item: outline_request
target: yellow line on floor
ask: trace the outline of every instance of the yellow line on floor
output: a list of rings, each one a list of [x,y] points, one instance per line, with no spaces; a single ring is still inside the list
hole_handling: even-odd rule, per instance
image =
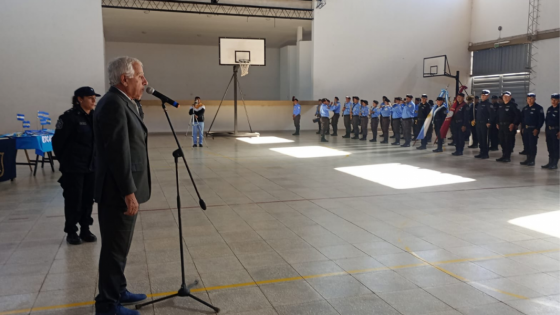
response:
[[[417,258],[423,261],[427,264],[463,282],[472,282],[472,281],[469,280],[452,272],[447,270],[427,261],[415,253],[411,251],[407,246],[406,248],[407,252],[408,252]],[[519,295],[488,286],[477,282],[473,282],[474,283],[487,289],[504,294],[510,296],[520,299],[527,299],[527,297]]]
[[[560,248],[528,252],[514,253],[498,256],[493,256],[442,261],[432,263],[425,260],[413,252],[407,246],[406,251],[420,259],[423,263],[373,268],[357,270],[321,274],[278,279],[274,279],[258,281],[219,286],[191,289],[192,293],[243,287],[250,286],[293,281],[342,275],[363,273],[386,270],[409,268],[429,265],[455,278],[465,282],[470,281],[443,268],[436,265],[460,262],[476,261],[499,258],[546,253],[560,251]],[[93,305],[95,301],[89,301],[85,302],[81,302],[68,304],[49,306],[35,307],[31,308],[7,311],[1,311],[0,315],[7,315],[20,314],[48,310],[69,308],[83,306]],[[493,288],[477,283],[479,285],[497,292],[521,299],[527,299],[527,297]],[[175,291],[169,292],[149,294],[148,297],[160,297],[178,293]]]

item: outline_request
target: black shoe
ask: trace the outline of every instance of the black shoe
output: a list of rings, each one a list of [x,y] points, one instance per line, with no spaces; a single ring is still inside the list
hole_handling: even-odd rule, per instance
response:
[[[82,244],[82,240],[80,238],[77,234],[76,232],[71,232],[73,233],[68,233],[67,238],[67,243],[71,244],[72,245],[77,245]]]
[[[510,158],[505,158],[500,162],[502,162],[506,163],[511,162]]]
[[[329,136],[338,136],[337,133],[334,133]]]
[[[552,163],[552,159],[549,158],[548,163],[546,165],[542,165],[541,168],[545,169],[549,168],[549,167]]]
[[[410,144],[406,144],[406,143],[402,145],[400,146],[402,147],[410,147]]]
[[[451,154],[454,156],[461,156],[464,154],[462,152],[458,152],[456,151]]]
[[[552,160],[548,168],[549,169],[553,169],[551,170],[558,169],[557,163],[558,165],[558,159],[552,159]]]
[[[453,137],[449,137],[448,140],[453,140]]]
[[[350,139],[360,139],[357,137],[353,137]]]
[[[364,141],[368,139],[364,137],[363,137],[358,140]]]
[[[348,135],[344,135],[346,136],[342,136],[342,138],[350,138],[350,136]]]
[[[316,132],[316,134],[321,134],[321,131],[317,131],[319,132]]]
[[[197,147],[197,144],[193,144],[193,147]]]
[[[203,147],[203,144],[199,144],[199,147]]]
[[[532,160],[530,161],[525,165],[528,166],[535,166],[535,162],[536,161]]]
[[[388,141],[382,141],[379,143],[384,144],[388,144]]]
[[[497,148],[491,148],[488,150],[493,151],[499,151],[499,149]]]
[[[487,155],[483,155],[479,158],[482,159],[489,159],[489,156]]]
[[[528,158],[527,160],[526,160],[522,162],[520,162],[520,165],[528,165],[529,161],[530,162]]]
[[[474,144],[470,146],[467,147],[473,149],[474,148],[478,148],[478,144]]]
[[[299,133],[295,133],[291,135],[297,136],[300,135]]]
[[[321,142],[328,142],[328,140],[326,140],[323,136],[321,139]]]
[[[447,145],[451,146],[455,146],[455,144],[456,143],[452,142]]]
[[[479,155],[475,155],[474,158],[481,158],[482,156],[480,153]]]
[[[391,136],[389,137],[391,138],[395,138],[395,135]]]
[[[87,242],[95,242],[97,241],[97,237],[88,230],[83,230],[81,231],[79,236],[82,241]]]
[[[501,162],[505,159],[503,156],[497,159],[496,160],[497,162]]]
[[[426,150],[427,149],[425,145],[424,147],[422,144],[422,146],[415,148],[418,150]]]
[[[443,150],[439,148],[437,149],[432,150],[432,152],[439,153],[439,152],[443,152]]]
[[[526,155],[526,153],[524,149],[523,151],[519,152],[520,155]]]
[[[380,135],[381,138],[384,138],[385,135]]]
[[[400,145],[400,142],[393,142],[395,143],[391,143],[391,145]]]
[[[377,142],[376,139],[372,139],[370,140],[368,141],[370,142]]]

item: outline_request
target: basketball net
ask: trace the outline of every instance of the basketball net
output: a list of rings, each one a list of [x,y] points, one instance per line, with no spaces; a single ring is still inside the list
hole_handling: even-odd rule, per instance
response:
[[[245,59],[241,59],[240,61],[239,59],[239,66],[241,70],[241,77],[245,76],[249,73],[250,61]]]

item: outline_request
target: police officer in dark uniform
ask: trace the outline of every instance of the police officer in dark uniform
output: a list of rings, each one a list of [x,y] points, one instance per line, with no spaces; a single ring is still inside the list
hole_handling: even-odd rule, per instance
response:
[[[557,169],[560,155],[560,125],[559,127],[560,119],[559,103],[560,101],[560,94],[556,93],[551,95],[551,106],[548,108],[546,116],[546,128],[545,130],[547,146],[549,154],[549,163],[540,167],[548,169]]]
[[[415,123],[415,139],[417,138],[420,131],[424,125],[425,121],[433,107],[428,103],[428,98],[427,94],[422,94],[421,98],[421,102],[418,106],[418,114],[417,119]],[[421,146],[416,149],[421,150],[426,149],[426,146],[431,140],[432,133],[433,131],[431,123],[430,126],[421,142]]]
[[[445,100],[443,97],[437,97],[436,102],[437,107],[433,108],[433,122],[432,124],[435,130],[436,135],[438,140],[437,141],[437,149],[433,150],[433,152],[443,152],[442,148],[445,138],[442,138],[440,132],[442,126],[446,118],[448,113],[447,109],[443,104]]]
[[[527,93],[527,104],[521,111],[521,129],[524,151],[527,157],[526,161],[520,163],[521,165],[534,166],[535,164],[535,159],[537,152],[538,135],[542,126],[543,126],[545,118],[543,108],[535,102],[536,100],[536,93]]]
[[[64,230],[67,234],[67,243],[77,245],[86,242],[94,242],[98,239],[91,233],[89,227],[93,224],[92,213],[95,177],[94,168],[94,154],[93,112],[96,105],[96,97],[101,95],[95,93],[94,89],[90,87],[81,87],[75,91],[72,101],[73,107],[60,116],[57,122],[55,134],[52,139],[53,149],[59,161],[62,175],[59,181],[63,189],[63,194],[65,201],[65,226]],[[78,235],[77,223],[80,225],[80,234]]]
[[[470,136],[470,124],[472,115],[469,110],[469,106],[464,102],[464,93],[458,93],[456,100],[458,104],[454,113],[453,118],[454,126],[455,130],[453,134],[456,150],[456,151],[451,154],[454,156],[459,156],[463,155],[463,153],[465,142]]]
[[[479,96],[476,95],[474,98],[474,102],[469,105],[469,109],[471,116],[472,121],[471,122],[470,129],[473,141],[472,145],[468,146],[468,148],[478,148],[479,146],[479,142],[477,133],[475,120],[477,116],[478,106],[480,100]]]
[[[499,108],[496,114],[497,116],[497,127],[499,131],[500,142],[502,147],[502,158],[495,159],[499,162],[510,162],[511,154],[513,150],[513,140],[517,132],[516,126],[520,123],[520,114],[516,104],[511,101],[511,92],[506,91],[502,93],[503,104],[500,104]]]
[[[499,147],[499,133],[497,127],[496,129],[497,120],[496,122],[497,116],[495,115],[494,114],[492,118],[491,116],[491,125],[489,129],[489,143],[490,147],[489,151],[497,151],[499,150],[498,145]],[[491,98],[491,104],[493,112],[494,113],[498,112],[499,105],[498,100],[498,96],[494,94]]]
[[[489,134],[489,129],[491,126],[492,119],[494,115],[493,112],[493,108],[489,98],[490,90],[483,90],[481,94],[482,102],[479,103],[476,112],[475,124],[477,136],[479,143],[480,149],[480,153],[474,157],[476,158],[485,159],[489,159],[489,144],[488,140]]]

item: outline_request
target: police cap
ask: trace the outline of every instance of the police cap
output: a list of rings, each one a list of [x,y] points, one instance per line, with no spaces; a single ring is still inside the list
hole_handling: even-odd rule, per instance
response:
[[[555,93],[551,95],[551,99],[560,99],[560,95],[559,93]]]
[[[94,89],[90,87],[86,86],[78,88],[74,93],[74,96],[79,97],[94,96],[100,97],[101,95],[95,93]]]

